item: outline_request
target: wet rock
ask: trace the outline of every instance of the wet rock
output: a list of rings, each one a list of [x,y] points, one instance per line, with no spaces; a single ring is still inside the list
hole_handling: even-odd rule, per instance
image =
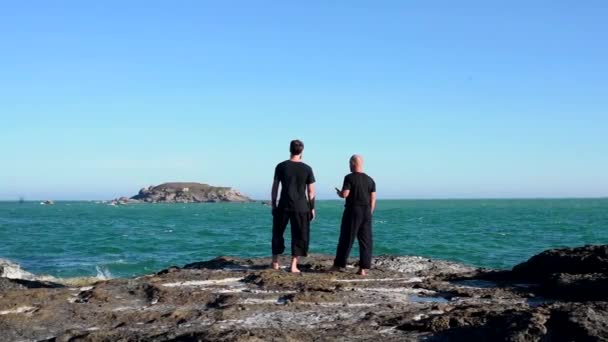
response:
[[[548,250],[534,256],[527,261],[514,267],[511,273],[513,278],[529,281],[541,282],[555,274],[561,273],[574,274],[605,273],[608,272],[608,245],[589,245],[584,247],[556,249]]]
[[[591,301],[608,300],[608,274],[592,273],[594,274],[570,274],[560,273],[552,276],[543,282],[539,292],[548,297],[576,301]]]
[[[215,269],[220,270],[218,269],[233,268],[242,268],[243,266],[242,262],[237,259],[225,256],[221,256],[215,258],[211,260],[199,262],[191,263],[184,266],[185,269]]]
[[[20,279],[0,278],[0,291],[14,289],[23,289],[46,288],[60,288],[64,285],[51,282],[43,281],[30,280]]]
[[[30,287],[35,280],[0,279],[0,331],[4,340],[101,341],[263,341],[271,340],[319,341],[352,340],[414,341],[608,341],[608,304],[596,296],[605,285],[606,274],[601,267],[601,248],[572,252],[579,257],[596,258],[586,273],[569,273],[559,267],[541,277],[538,284],[522,284],[522,279],[509,272],[491,272],[449,262],[415,257],[377,257],[368,278],[356,275],[356,261],[351,260],[344,272],[325,273],[332,263],[333,256],[317,255],[302,259],[301,274],[269,269],[270,258],[245,259],[225,257],[169,268],[152,275],[135,278],[99,281],[83,287]],[[567,258],[567,252],[559,252],[560,258]]]
[[[513,284],[518,283],[527,283],[540,295],[556,299],[582,301],[595,300],[608,300],[608,291],[604,290],[608,287],[608,245],[591,245],[575,248],[554,249],[543,252],[516,266],[510,271],[488,272],[480,272],[475,277]]]
[[[374,266],[403,273],[418,275],[431,276],[444,275],[444,276],[457,274],[461,275],[473,272],[479,270],[476,268],[467,266],[449,261],[437,260],[415,256],[382,256],[374,259]]]
[[[445,314],[437,315],[418,321],[409,322],[397,327],[401,330],[420,330],[434,333],[431,341],[541,341],[547,333],[546,323],[549,313],[543,309],[531,309],[524,307],[490,306],[465,306],[457,308]]]
[[[277,272],[273,270],[265,270],[267,271],[256,272],[251,274],[244,278],[244,282],[256,285],[267,290],[286,290],[301,291],[330,292],[335,291],[338,284],[334,282],[335,278],[327,274],[316,274],[314,273],[308,274],[305,278],[303,273],[297,274],[285,272]]]
[[[221,294],[208,304],[208,307],[212,308],[221,309],[229,307],[235,305],[238,301],[238,297],[234,295],[222,294]]]
[[[180,268],[176,266],[172,266],[168,268],[160,271],[155,274],[158,275],[163,275],[169,273],[179,272],[180,270]]]
[[[608,303],[604,302],[600,303],[576,304],[571,303],[554,305],[551,312],[551,317],[547,325],[550,331],[549,338],[556,341],[608,341]]]

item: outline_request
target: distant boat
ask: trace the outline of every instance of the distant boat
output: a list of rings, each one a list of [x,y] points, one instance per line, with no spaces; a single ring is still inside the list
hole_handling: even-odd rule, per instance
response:
[[[39,203],[42,205],[52,205],[56,204],[54,202],[50,200],[47,200]]]
[[[18,203],[22,204],[26,202],[25,201],[24,197],[20,197],[18,201]]]

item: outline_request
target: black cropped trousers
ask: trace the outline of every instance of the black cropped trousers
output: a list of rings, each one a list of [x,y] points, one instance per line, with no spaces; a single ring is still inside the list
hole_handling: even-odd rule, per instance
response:
[[[359,242],[360,258],[359,263],[359,267],[365,269],[371,268],[372,250],[373,245],[372,236],[372,215],[370,206],[354,206],[350,207],[346,207],[343,214],[342,219],[340,234],[336,255],[334,262],[334,266],[342,268],[346,266],[349,255],[356,237]]]
[[[310,235],[310,224],[311,216],[310,212],[305,212],[291,211],[279,209],[274,209],[273,214],[272,254],[277,255],[281,254],[285,251],[284,233],[288,223],[290,224],[291,230],[291,248],[292,256],[307,256],[308,254]]]

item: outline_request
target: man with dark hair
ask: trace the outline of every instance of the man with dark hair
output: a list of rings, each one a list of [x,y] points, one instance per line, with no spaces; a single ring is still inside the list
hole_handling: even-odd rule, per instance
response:
[[[275,169],[271,198],[273,221],[272,252],[272,269],[279,269],[278,256],[284,252],[285,248],[283,236],[288,223],[290,223],[292,240],[291,244],[292,256],[290,271],[299,274],[298,263],[298,258],[308,254],[310,221],[315,218],[315,191],[314,186],[315,180],[312,168],[302,161],[302,153],[305,145],[299,140],[293,140],[290,144],[290,159],[278,164]],[[279,184],[281,188],[280,200],[277,205],[277,199]]]
[[[332,266],[331,271],[335,271],[346,267],[347,260],[355,238],[359,240],[360,258],[358,275],[367,276],[367,270],[371,269],[372,247],[372,215],[375,209],[376,203],[376,186],[374,180],[363,172],[363,158],[358,155],[353,155],[349,161],[351,173],[345,176],[342,190],[336,189],[338,196],[346,199],[345,208],[342,219],[339,241],[333,267]]]

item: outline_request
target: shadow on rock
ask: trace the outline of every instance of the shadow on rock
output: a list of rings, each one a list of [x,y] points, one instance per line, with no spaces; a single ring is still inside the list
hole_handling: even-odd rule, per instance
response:
[[[0,278],[0,290],[21,289],[26,289],[49,288],[64,288],[65,286],[61,284],[51,282],[20,279]]]

